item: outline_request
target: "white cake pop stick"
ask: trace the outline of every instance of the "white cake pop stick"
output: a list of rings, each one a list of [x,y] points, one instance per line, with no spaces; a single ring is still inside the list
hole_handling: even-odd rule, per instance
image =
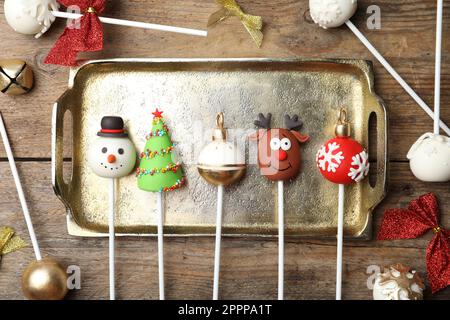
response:
[[[221,240],[222,226],[223,204],[223,198],[224,186],[220,184],[217,188],[217,201],[216,224],[215,248],[214,271],[213,294],[213,300],[218,300],[219,294],[219,279],[220,271],[221,249]]]
[[[128,137],[128,133],[124,129],[124,122],[122,118],[114,116],[107,116],[102,118],[101,123],[101,129],[97,134],[96,140],[89,146],[88,155],[88,163],[93,173],[103,178],[109,183],[108,190],[108,213],[107,218],[108,222],[109,250],[109,286],[110,300],[115,300],[116,296],[115,291],[115,219],[116,211],[115,204],[116,185],[117,179],[127,176],[133,171],[136,161],[136,151],[134,146]]]
[[[406,82],[387,61],[364,36],[349,19],[345,23],[349,28],[358,38],[369,50],[394,78],[403,88],[416,102],[430,117],[434,119],[435,115],[433,111],[428,106],[415,92]],[[438,118],[437,122],[444,131],[450,136],[450,128],[442,121]]]
[[[343,251],[343,237],[344,215],[345,191],[345,185],[339,183],[338,202],[338,219],[337,242],[337,257],[336,280],[336,300],[341,300],[342,294],[342,273]]]
[[[0,131],[10,167],[16,187],[18,194],[23,213],[30,237],[32,244],[35,256],[38,261],[42,260],[42,258],[37,240],[31,218],[25,196],[23,190],[19,175],[17,170],[14,158],[11,148],[6,130],[1,112],[0,113]]]
[[[278,300],[284,300],[284,181],[278,181]]]
[[[440,135],[439,125],[440,111],[441,71],[442,37],[443,0],[437,0],[437,7],[436,32],[435,73],[435,90],[434,99],[435,103],[434,126],[433,133],[429,132],[424,134],[413,144],[406,157],[410,160],[410,167],[413,174],[420,180],[427,182],[446,182],[450,181],[450,163],[448,159],[450,159],[450,137]],[[449,136],[448,132],[444,130]]]
[[[187,28],[164,25],[149,23],[139,22],[127,20],[119,19],[104,17],[98,17],[102,23],[116,25],[146,29],[170,32],[175,33],[180,33],[189,35],[200,36],[207,36],[207,31]],[[54,16],[59,18],[76,19],[82,17],[82,14],[62,12],[60,11],[50,11]]]
[[[109,233],[109,272],[110,294],[110,300],[115,300],[115,183],[116,179],[112,178],[114,179],[110,179],[109,194],[109,213],[108,217]]]
[[[435,65],[435,80],[434,113],[434,134],[439,136],[440,130],[440,107],[441,73],[441,66],[442,44],[442,40],[443,6],[443,0],[437,0],[437,11],[436,34],[436,42]]]
[[[164,219],[163,196],[163,192],[157,192],[157,212],[158,218],[157,224],[158,242],[158,260],[159,282],[159,290],[160,300],[165,300],[165,296],[164,273],[164,253],[163,230]]]
[[[59,11],[59,4],[54,0],[5,0],[4,5],[4,12],[6,20],[11,27],[17,32],[24,34],[33,34],[37,39],[50,28],[56,17],[68,19],[78,19],[83,15],[79,13],[71,13]],[[180,33],[190,35],[203,36],[207,36],[207,31],[194,29],[185,28],[149,23],[103,17],[99,17],[100,21],[106,24],[109,24],[125,26],[162,31]]]
[[[431,109],[415,92],[397,72],[368,40],[350,20],[357,8],[357,0],[309,0],[309,4],[311,16],[315,23],[324,28],[335,28],[340,26],[346,24],[348,27],[375,57],[386,69],[402,87],[415,101],[433,120],[434,118],[434,113]],[[446,124],[439,120],[438,120],[441,128],[450,136],[450,129]]]

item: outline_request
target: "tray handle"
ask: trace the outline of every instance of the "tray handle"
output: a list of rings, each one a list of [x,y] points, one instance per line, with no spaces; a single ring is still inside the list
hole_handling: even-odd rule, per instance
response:
[[[379,204],[386,194],[387,174],[387,163],[388,165],[387,156],[387,130],[388,126],[387,119],[387,115],[384,104],[380,98],[376,96],[373,96],[374,101],[370,112],[366,120],[369,128],[370,117],[373,112],[376,116],[377,134],[377,143],[376,147],[377,153],[376,182],[374,188],[370,184],[369,179],[365,179],[365,182],[369,191],[372,195],[369,204],[369,209],[373,210],[375,206]]]
[[[63,154],[64,138],[63,139],[64,131],[64,117],[67,111],[72,112],[71,105],[68,92],[64,93],[54,104],[52,118],[52,181],[54,192],[63,202],[70,213],[70,208],[67,201],[67,196],[68,196],[70,187],[64,180],[63,170],[64,162]]]

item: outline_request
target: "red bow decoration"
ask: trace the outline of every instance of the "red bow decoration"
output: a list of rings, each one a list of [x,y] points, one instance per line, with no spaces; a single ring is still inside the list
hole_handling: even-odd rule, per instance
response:
[[[439,224],[439,210],[436,197],[433,193],[429,193],[418,198],[410,202],[408,209],[390,209],[385,212],[378,235],[378,240],[413,239],[424,234],[431,229],[435,234],[427,247],[426,255],[428,279],[433,293],[434,293],[450,285],[450,233],[442,228]]]
[[[77,6],[84,13],[80,20],[78,28],[68,26],[52,48],[45,61],[48,64],[54,64],[66,66],[75,66],[78,52],[86,52],[99,51],[103,49],[103,27],[97,14],[102,13],[104,10],[106,0],[58,0],[64,7]]]

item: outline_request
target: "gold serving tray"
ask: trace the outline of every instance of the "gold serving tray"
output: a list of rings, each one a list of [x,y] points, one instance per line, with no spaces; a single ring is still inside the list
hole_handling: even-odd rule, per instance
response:
[[[260,175],[256,164],[256,145],[245,138],[254,128],[253,122],[259,112],[273,114],[273,127],[281,126],[284,114],[298,114],[304,123],[301,133],[310,135],[311,141],[302,146],[302,172],[296,180],[285,184],[285,203],[286,235],[324,238],[336,236],[338,187],[322,178],[315,165],[315,153],[326,140],[334,136],[334,128],[339,108],[345,106],[348,110],[355,139],[368,147],[369,133],[369,116],[376,113],[377,134],[376,157],[371,169],[377,177],[373,188],[367,179],[360,183],[346,188],[345,235],[349,238],[367,239],[371,237],[371,212],[386,194],[386,110],[374,91],[371,62],[356,60],[186,59],[117,59],[87,62],[70,72],[69,88],[55,104],[53,116],[52,171],[54,190],[66,207],[69,233],[76,236],[105,236],[107,231],[108,194],[107,181],[94,175],[86,163],[87,148],[96,136],[102,116],[117,115],[123,117],[137,151],[141,151],[145,143],[144,136],[151,130],[152,111],[157,107],[163,110],[180,158],[184,165],[188,183],[183,189],[165,194],[165,235],[209,235],[215,232],[216,188],[206,183],[197,172],[196,159],[201,149],[210,139],[217,112],[223,111],[230,136],[245,148],[249,165],[246,177],[238,184],[225,189],[223,235],[270,236],[277,234],[276,185]],[[150,235],[156,233],[156,195],[139,190],[133,174],[118,181],[117,197],[116,232],[123,235]],[[71,181],[64,182],[63,166],[66,171],[70,166],[70,156],[64,162],[65,135],[72,136]],[[63,128],[65,112],[70,112],[72,117],[71,128]]]

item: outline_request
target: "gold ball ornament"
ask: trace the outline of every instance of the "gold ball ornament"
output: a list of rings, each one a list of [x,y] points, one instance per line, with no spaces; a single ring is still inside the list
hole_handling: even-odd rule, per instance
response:
[[[199,174],[209,183],[218,186],[226,186],[237,182],[244,177],[246,170],[245,158],[235,144],[227,141],[227,135],[226,130],[224,127],[224,118],[223,113],[219,113],[216,118],[217,127],[213,132],[212,141],[203,148],[199,156],[198,164],[197,166]]]
[[[9,59],[5,60],[0,60],[0,91],[8,95],[15,96],[24,94],[30,92],[34,84],[34,77],[33,72],[31,68],[25,61],[17,59]]]
[[[22,288],[25,297],[30,300],[62,300],[68,292],[67,283],[68,276],[65,269],[55,260],[50,258],[45,258],[41,260],[32,262],[25,270],[22,276]]]

